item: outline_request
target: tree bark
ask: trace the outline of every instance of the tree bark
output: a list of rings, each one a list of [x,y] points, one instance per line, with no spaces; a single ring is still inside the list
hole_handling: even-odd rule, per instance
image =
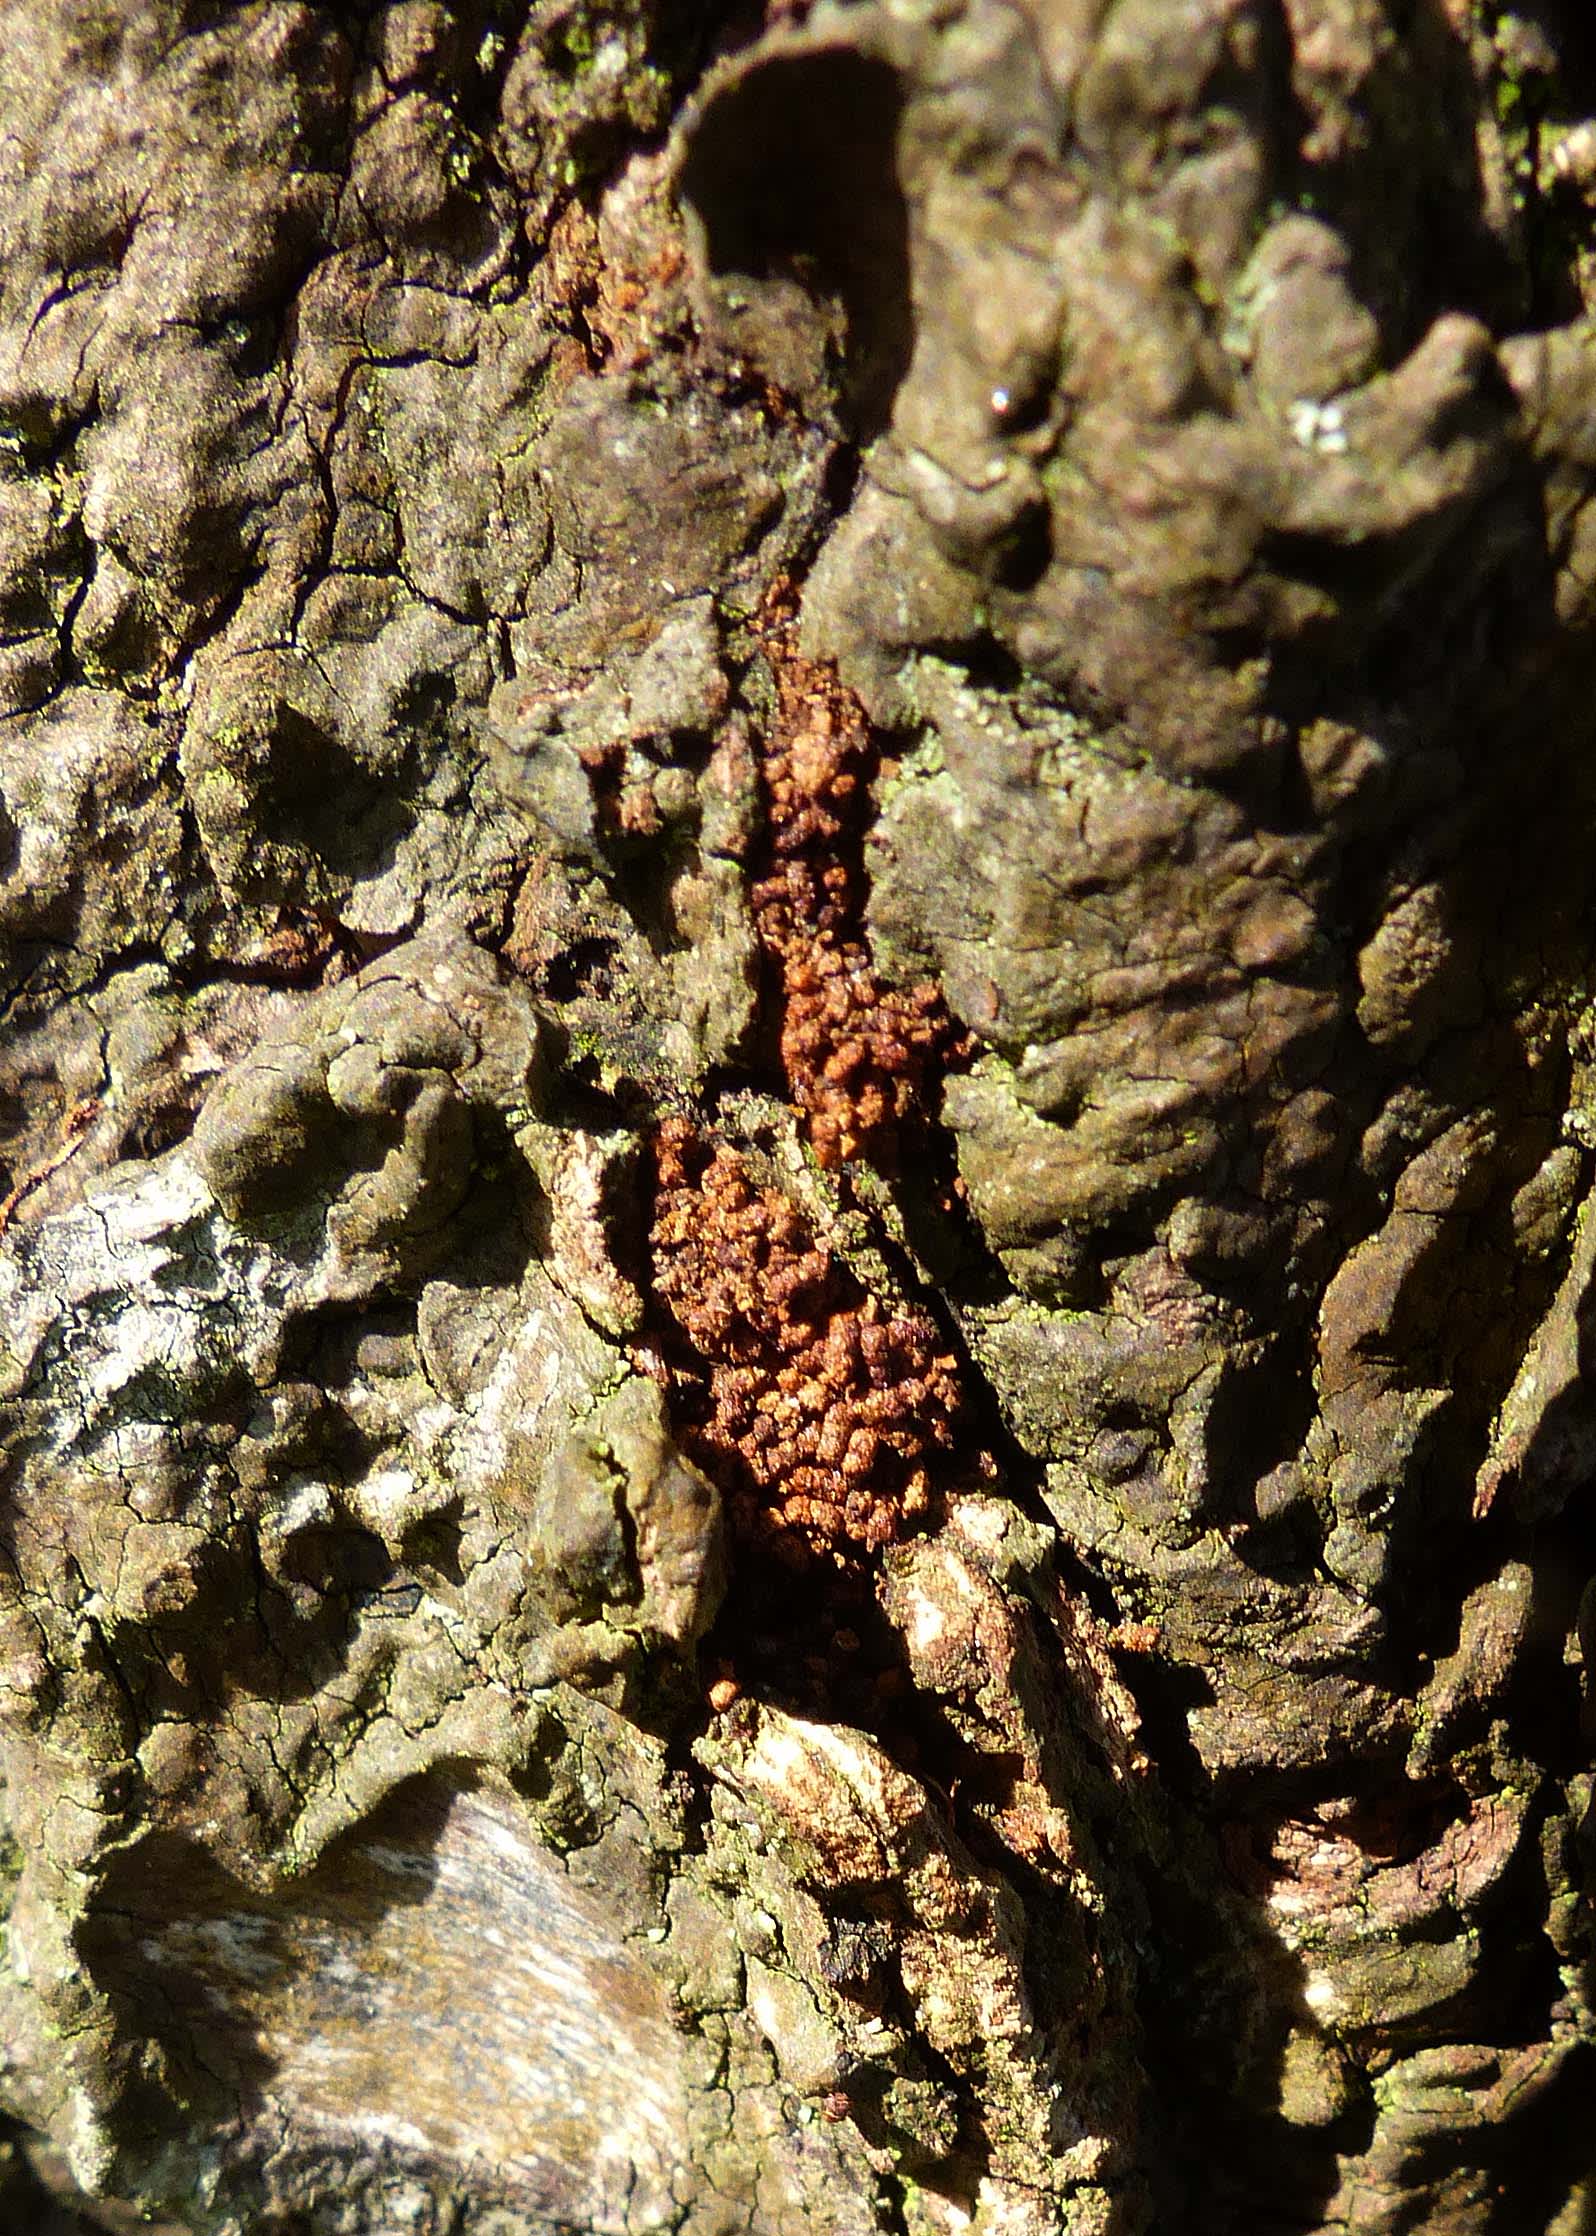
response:
[[[1567,0],[772,0],[767,14],[685,0],[7,0],[0,7],[0,1300],[0,1899],[0,2199],[18,2228],[602,2236],[1135,2236],[1142,2231],[1574,2236],[1592,2227],[1592,1412],[1581,1376],[1596,1279],[1590,851],[1596,456],[1596,42]]]

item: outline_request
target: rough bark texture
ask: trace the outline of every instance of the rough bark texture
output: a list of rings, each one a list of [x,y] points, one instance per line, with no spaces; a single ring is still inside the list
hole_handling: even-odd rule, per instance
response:
[[[692,0],[8,1],[0,9],[0,1241],[3,2212],[17,2229],[127,2229],[146,2211],[195,2236],[822,2236],[1266,2231],[1571,2236],[1596,2224],[1589,2163],[1596,1408],[1581,1379],[1596,1290],[1592,584],[1596,577],[1596,48],[1579,7],[1428,0],[786,0],[766,20]]]

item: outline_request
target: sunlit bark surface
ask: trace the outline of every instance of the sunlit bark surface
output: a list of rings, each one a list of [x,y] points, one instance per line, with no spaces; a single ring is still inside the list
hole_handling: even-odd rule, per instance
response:
[[[162,2224],[170,2236],[1575,2236],[1592,2225],[1591,1737],[1596,1410],[1582,1380],[1596,1281],[1593,971],[1596,39],[1566,0],[773,0],[767,15],[693,0],[5,0],[0,9],[0,1086],[0,2220],[52,2236]]]

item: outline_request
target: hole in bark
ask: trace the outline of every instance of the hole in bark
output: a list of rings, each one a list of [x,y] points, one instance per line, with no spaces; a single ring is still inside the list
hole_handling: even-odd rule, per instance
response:
[[[912,340],[907,209],[897,172],[896,145],[903,98],[897,74],[887,63],[840,49],[771,57],[728,86],[710,103],[694,135],[680,180],[683,199],[702,225],[705,264],[712,278],[737,277],[753,283],[795,279],[811,298],[840,310],[845,326],[845,400],[860,440],[869,440],[886,425],[896,390],[908,366]]]
[[[552,958],[543,972],[543,992],[554,1002],[567,1002],[586,992],[607,998],[613,991],[613,968],[617,952],[617,941],[607,936],[600,935],[577,940]]]
[[[135,1116],[126,1129],[119,1144],[118,1155],[123,1159],[141,1161],[153,1159],[187,1138],[193,1131],[196,1112],[186,1104],[173,1102],[157,1105]]]
[[[344,1525],[299,1531],[283,1559],[284,1574],[322,1593],[360,1601],[382,1588],[393,1576],[393,1564],[380,1538],[362,1528]]]

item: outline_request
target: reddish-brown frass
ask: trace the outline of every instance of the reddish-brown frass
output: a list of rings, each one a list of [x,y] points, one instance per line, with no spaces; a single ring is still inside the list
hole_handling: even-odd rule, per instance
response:
[[[763,641],[775,683],[776,705],[763,751],[771,861],[752,891],[760,940],[779,968],[782,994],[781,1057],[792,1100],[805,1117],[816,1158],[830,1168],[861,1158],[890,1173],[897,1167],[905,1133],[923,1117],[935,1078],[960,1051],[960,1037],[932,983],[897,990],[881,983],[864,942],[863,838],[879,753],[864,708],[831,667],[798,653],[791,617],[776,612],[768,622]]]
[[[686,1448],[723,1485],[736,1533],[800,1561],[821,1551],[853,1556],[893,1542],[926,1515],[933,1501],[933,1468],[953,1452],[960,1399],[956,1368],[930,1315],[910,1308],[891,1310],[866,1293],[836,1257],[820,1246],[794,1205],[776,1189],[758,1185],[738,1151],[701,1140],[685,1122],[670,1119],[658,1132],[654,1240],[655,1294],[670,1315],[677,1340],[666,1346],[675,1417]]]

